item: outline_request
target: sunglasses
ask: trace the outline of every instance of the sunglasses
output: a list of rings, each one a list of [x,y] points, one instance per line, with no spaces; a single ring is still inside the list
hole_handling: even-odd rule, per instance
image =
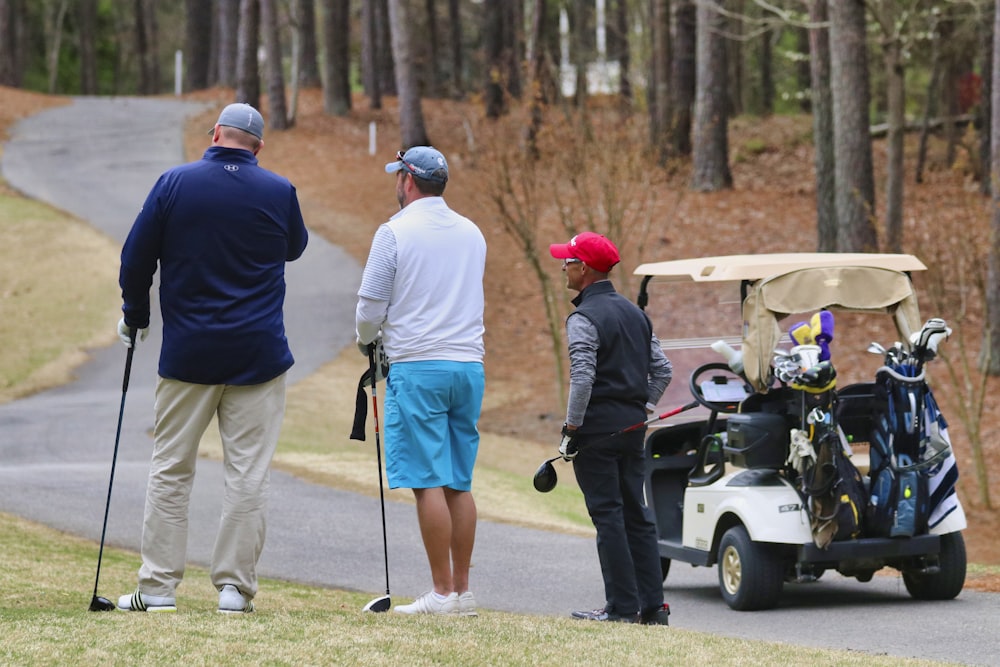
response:
[[[568,258],[563,260],[563,267],[565,267],[571,264],[580,263],[582,263],[582,260],[574,258]]]
[[[396,156],[396,160],[402,163],[407,172],[413,175],[417,173],[414,167],[404,159],[404,155],[402,151],[397,151]]]

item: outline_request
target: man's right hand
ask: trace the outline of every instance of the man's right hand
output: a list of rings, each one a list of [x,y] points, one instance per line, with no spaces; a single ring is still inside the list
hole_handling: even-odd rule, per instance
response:
[[[126,347],[132,347],[134,342],[144,341],[148,335],[149,331],[148,327],[142,329],[138,329],[127,325],[123,316],[120,320],[117,327],[117,332],[120,339]]]
[[[561,432],[562,438],[559,447],[559,453],[565,461],[571,461],[577,456],[578,452],[574,430],[569,429],[565,424]]]

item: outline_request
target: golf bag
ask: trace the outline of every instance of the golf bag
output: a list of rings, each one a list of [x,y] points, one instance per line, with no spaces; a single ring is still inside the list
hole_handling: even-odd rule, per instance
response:
[[[956,485],[958,473],[947,432],[947,425],[921,372],[915,364],[905,363],[880,368],[876,375],[875,393],[881,407],[870,441],[870,497],[865,517],[866,535],[873,536],[906,537],[926,533],[957,506]]]
[[[868,501],[863,479],[860,473],[847,456],[836,428],[827,427],[816,446],[816,463],[803,474],[803,488],[807,497],[811,531],[816,545],[820,548],[826,548],[831,542],[857,538],[862,535],[865,508]]]

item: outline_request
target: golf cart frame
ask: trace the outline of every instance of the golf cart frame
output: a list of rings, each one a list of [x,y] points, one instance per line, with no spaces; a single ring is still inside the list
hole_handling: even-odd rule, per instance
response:
[[[689,384],[693,397],[709,409],[707,418],[667,425],[647,433],[646,497],[656,519],[663,576],[666,580],[672,560],[703,566],[718,565],[720,592],[731,608],[738,610],[770,609],[778,604],[784,582],[810,583],[830,569],[867,583],[880,568],[891,567],[901,571],[908,592],[916,599],[952,599],[964,587],[966,560],[962,531],[967,524],[960,502],[933,526],[906,537],[869,536],[864,533],[820,545],[810,523],[809,501],[788,462],[789,431],[806,424],[806,415],[823,400],[843,432],[842,441],[867,442],[880,411],[875,383],[858,383],[814,393],[775,379],[775,349],[788,340],[779,323],[792,314],[824,310],[880,314],[891,317],[902,342],[921,330],[920,315],[910,273],[927,267],[911,254],[792,253],[712,257],[642,264],[633,272],[642,278],[637,302],[644,311],[648,307],[651,284],[728,282],[738,286],[743,322],[741,335],[721,338],[726,344],[710,344],[717,338],[684,341],[694,347],[741,348],[742,364],[705,363],[692,373]],[[859,464],[867,490],[871,486],[866,463]],[[723,389],[713,400],[705,392]]]

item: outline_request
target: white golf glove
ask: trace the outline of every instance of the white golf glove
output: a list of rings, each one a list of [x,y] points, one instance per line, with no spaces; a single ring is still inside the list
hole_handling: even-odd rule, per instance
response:
[[[564,424],[562,431],[562,438],[558,450],[561,457],[566,461],[571,461],[578,455],[578,450],[575,441],[574,431],[570,431]]]
[[[384,350],[381,336],[379,336],[371,343],[365,344],[360,341],[360,339],[356,339],[356,343],[359,350],[367,360],[369,353],[369,348],[374,345],[375,360],[376,368],[376,381],[381,382],[388,376],[390,364]]]
[[[132,342],[130,334],[130,328],[126,323],[124,317],[120,319],[120,320],[117,326],[117,332],[120,339],[126,347],[132,347]],[[147,337],[149,332],[149,327],[137,329],[136,336],[136,342],[144,341]]]

